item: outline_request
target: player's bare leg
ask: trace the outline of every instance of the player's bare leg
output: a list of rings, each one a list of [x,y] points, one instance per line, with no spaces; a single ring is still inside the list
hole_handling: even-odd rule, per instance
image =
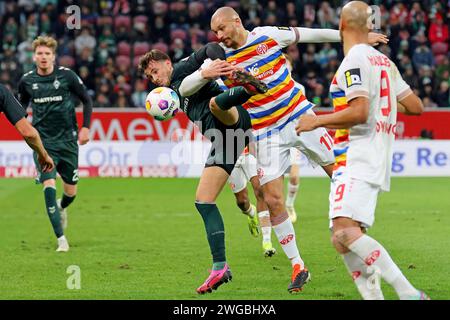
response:
[[[56,183],[55,179],[48,179],[43,181],[45,202],[47,212],[55,234],[58,240],[58,248],[55,250],[58,252],[66,252],[69,250],[69,246],[66,238],[65,238],[63,229],[61,223],[60,215],[57,204],[56,197]]]
[[[243,214],[247,215],[248,219],[248,225],[250,233],[255,237],[258,237],[259,235],[258,221],[257,210],[255,206],[251,204],[248,195],[248,190],[249,189],[245,188],[239,192],[235,193],[236,201],[237,205],[241,210]]]
[[[297,214],[294,205],[297,194],[299,187],[299,165],[297,164],[292,164],[291,167],[289,175],[288,188],[288,193],[286,199],[286,209],[293,224],[294,223],[295,223],[297,219]]]
[[[393,287],[400,299],[405,300],[421,300],[430,299],[423,293],[412,286],[392,259],[384,247],[374,239],[363,233],[359,223],[349,218],[341,217],[333,219],[333,232],[332,241],[337,251],[343,254],[346,264],[351,260],[355,261],[358,256],[365,264],[358,263],[363,269],[361,272],[365,271],[373,277],[377,277],[377,274]],[[376,298],[366,294],[361,293],[364,299],[369,298]],[[350,250],[355,255],[352,257],[345,256]],[[359,290],[362,288],[357,284]],[[382,294],[377,297],[382,298]],[[365,286],[362,286],[363,291]]]
[[[322,166],[323,169],[330,178],[332,177],[333,172],[334,164],[329,164],[331,165]]]
[[[61,224],[64,230],[67,228],[68,222],[67,208],[74,200],[76,196],[77,192],[77,185],[74,185],[68,184],[64,182],[63,185],[63,197],[57,200],[58,209],[60,214],[61,220]]]
[[[257,209],[261,231],[263,236],[262,244],[263,250],[265,257],[271,257],[276,253],[276,249],[272,246],[271,238],[272,226],[270,220],[270,215],[269,210],[265,202],[263,193],[258,176],[255,176],[250,179],[253,188],[257,203],[256,207]]]
[[[232,274],[226,262],[225,247],[225,234],[223,220],[215,202],[217,198],[227,181],[229,176],[225,170],[219,167],[214,166],[212,167],[206,167],[203,171],[196,192],[196,207],[203,219],[210,248],[213,260],[213,265],[211,273],[204,283],[197,289],[198,293],[203,294],[217,289],[222,284],[227,282],[232,279]]]
[[[293,269],[291,280],[291,282],[288,287],[288,291],[291,293],[298,292],[302,289],[305,283],[309,281],[310,277],[308,270],[307,270],[301,257],[296,242],[295,231],[292,222],[289,218],[284,203],[283,186],[283,176],[278,178],[267,183],[262,186],[265,201],[268,206],[270,214],[272,227],[283,250],[291,262]]]

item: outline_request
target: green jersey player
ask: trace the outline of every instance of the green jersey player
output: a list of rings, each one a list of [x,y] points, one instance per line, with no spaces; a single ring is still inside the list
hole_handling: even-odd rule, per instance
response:
[[[19,84],[19,98],[24,106],[31,106],[33,113],[33,124],[40,134],[45,147],[54,160],[56,168],[50,172],[42,172],[38,167],[38,179],[44,186],[44,193],[47,212],[58,240],[57,252],[65,252],[69,250],[69,246],[63,230],[67,225],[67,214],[66,209],[74,200],[77,192],[78,172],[78,139],[81,146],[89,141],[89,129],[92,110],[92,102],[82,81],[72,70],[64,67],[58,67],[54,66],[57,43],[52,37],[40,36],[32,44],[34,53],[33,59],[37,67],[23,76]],[[83,126],[79,133],[76,119],[75,108],[79,99],[83,104]],[[63,181],[64,192],[61,199],[56,200],[56,191],[55,180],[58,172]]]
[[[251,139],[251,123],[249,114],[241,105],[253,95],[266,91],[267,87],[250,75],[238,70],[226,62],[218,59],[224,59],[224,52],[218,45],[209,44],[197,52],[193,53],[190,57],[174,65],[166,54],[157,50],[153,50],[144,55],[140,62],[140,68],[153,83],[159,86],[171,87],[180,97],[181,107],[191,121],[198,125],[202,134],[212,142],[212,147],[197,188],[195,205],[203,220],[213,260],[212,271],[204,283],[197,289],[198,293],[203,294],[216,289],[222,284],[231,280],[231,272],[226,262],[225,251],[225,240],[223,220],[215,202],[233,169],[237,159]],[[229,76],[240,79],[242,86],[223,92],[215,81],[210,81],[222,76]],[[189,76],[198,77],[201,85],[195,88],[181,86],[182,80]]]
[[[27,114],[23,108],[13,95],[4,85],[0,84],[0,113],[4,113],[9,122],[13,125],[22,136],[28,145],[37,153],[37,157],[40,167],[43,172],[48,172],[53,170],[54,166],[53,160],[48,154],[43,145],[38,132],[26,119]]]

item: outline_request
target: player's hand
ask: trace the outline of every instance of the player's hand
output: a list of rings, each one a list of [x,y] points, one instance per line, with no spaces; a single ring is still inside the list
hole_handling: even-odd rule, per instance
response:
[[[370,45],[374,46],[378,46],[380,43],[385,44],[387,44],[389,41],[388,37],[386,35],[378,33],[372,32],[370,32],[369,35],[368,40]]]
[[[84,127],[80,130],[79,135],[79,143],[80,145],[84,145],[88,143],[90,139],[89,136],[89,128]]]
[[[40,156],[40,155],[37,156],[38,162],[41,168],[41,171],[45,173],[51,172],[54,168],[55,166],[52,158],[46,153],[44,156]]]
[[[318,118],[316,115],[312,115],[306,114],[307,115],[302,115],[299,119],[298,123],[296,127],[296,131],[298,135],[302,132],[306,132],[311,131],[319,127],[318,122]]]
[[[202,69],[201,74],[204,79],[210,79],[208,80],[216,79],[222,76],[229,76],[235,69],[231,64],[223,60],[217,59],[213,61],[206,67],[207,68]]]

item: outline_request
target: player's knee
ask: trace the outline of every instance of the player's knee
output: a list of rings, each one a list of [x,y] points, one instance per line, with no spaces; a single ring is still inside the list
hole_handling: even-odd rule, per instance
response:
[[[44,188],[49,187],[53,187],[53,189],[56,185],[56,183],[55,179],[50,179],[43,181],[43,184]]]
[[[213,114],[221,110],[217,104],[215,100],[215,98],[212,98],[209,103],[209,108],[210,110]]]
[[[278,212],[283,208],[284,204],[284,203],[282,195],[278,194],[269,193],[265,193],[264,196],[264,200],[269,208],[270,211],[273,212]]]
[[[335,248],[338,253],[341,254],[345,254],[349,252],[348,248],[347,248],[341,244],[335,234],[334,233],[331,237],[331,242]]]
[[[335,241],[342,245],[342,246],[347,247],[363,235],[361,229],[356,227],[348,227],[350,228],[345,228],[337,230],[333,232],[333,237]]]
[[[76,196],[77,192],[77,186],[75,185],[65,185],[64,188],[64,192],[67,196],[72,197]]]
[[[242,192],[236,194],[236,203],[238,207],[242,210],[244,210],[248,209],[249,200],[247,194],[246,194]]]
[[[299,183],[299,177],[297,176],[291,176],[289,180],[291,185],[298,185]]]

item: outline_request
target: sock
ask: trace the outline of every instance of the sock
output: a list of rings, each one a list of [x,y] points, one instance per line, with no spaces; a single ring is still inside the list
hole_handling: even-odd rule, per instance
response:
[[[207,236],[207,238],[210,248],[213,260],[213,270],[219,270],[214,268],[223,267],[226,261],[225,250],[225,234],[223,221],[218,208],[217,208],[216,204],[206,203],[197,203],[196,201],[195,205],[203,219]]]
[[[250,205],[248,210],[246,211],[242,211],[242,213],[251,217],[252,219],[255,215],[255,211],[253,206],[251,205]]]
[[[288,216],[287,211],[275,217],[271,217],[271,222],[275,235],[276,235],[283,250],[287,256],[291,261],[292,267],[296,264],[300,264],[301,268],[304,268],[304,263],[300,256],[297,246],[296,242],[295,231],[292,223]]]
[[[272,226],[270,220],[270,216],[269,211],[262,211],[258,213],[260,225],[263,237],[263,242],[271,242],[271,236]]]
[[[56,189],[53,187],[47,187],[45,188],[44,189],[44,194],[47,213],[49,217],[51,223],[55,234],[57,238],[63,236],[63,230],[61,225],[60,216],[56,201]]]
[[[63,209],[68,207],[74,200],[76,196],[77,195],[71,196],[69,196],[64,193],[63,194],[61,202],[61,206]]]
[[[234,87],[220,94],[215,97],[215,101],[219,108],[223,110],[228,110],[233,107],[239,105],[241,105],[247,101],[247,100],[252,96],[247,93],[243,87]]]
[[[363,260],[354,253],[355,252],[350,251],[342,256],[345,264],[359,292],[364,300],[384,300],[383,294],[381,290],[379,277],[373,273],[372,274],[368,273],[368,267]]]
[[[356,254],[362,259],[363,259],[368,266],[372,266],[380,270],[382,278],[393,287],[400,299],[408,299],[412,296],[417,295],[417,291],[404,276],[398,267],[393,261],[383,246],[375,240],[367,235],[364,235],[358,239],[347,247]]]
[[[286,206],[289,207],[293,207],[299,187],[299,184],[294,185],[289,182],[288,185],[288,191],[286,201]]]

